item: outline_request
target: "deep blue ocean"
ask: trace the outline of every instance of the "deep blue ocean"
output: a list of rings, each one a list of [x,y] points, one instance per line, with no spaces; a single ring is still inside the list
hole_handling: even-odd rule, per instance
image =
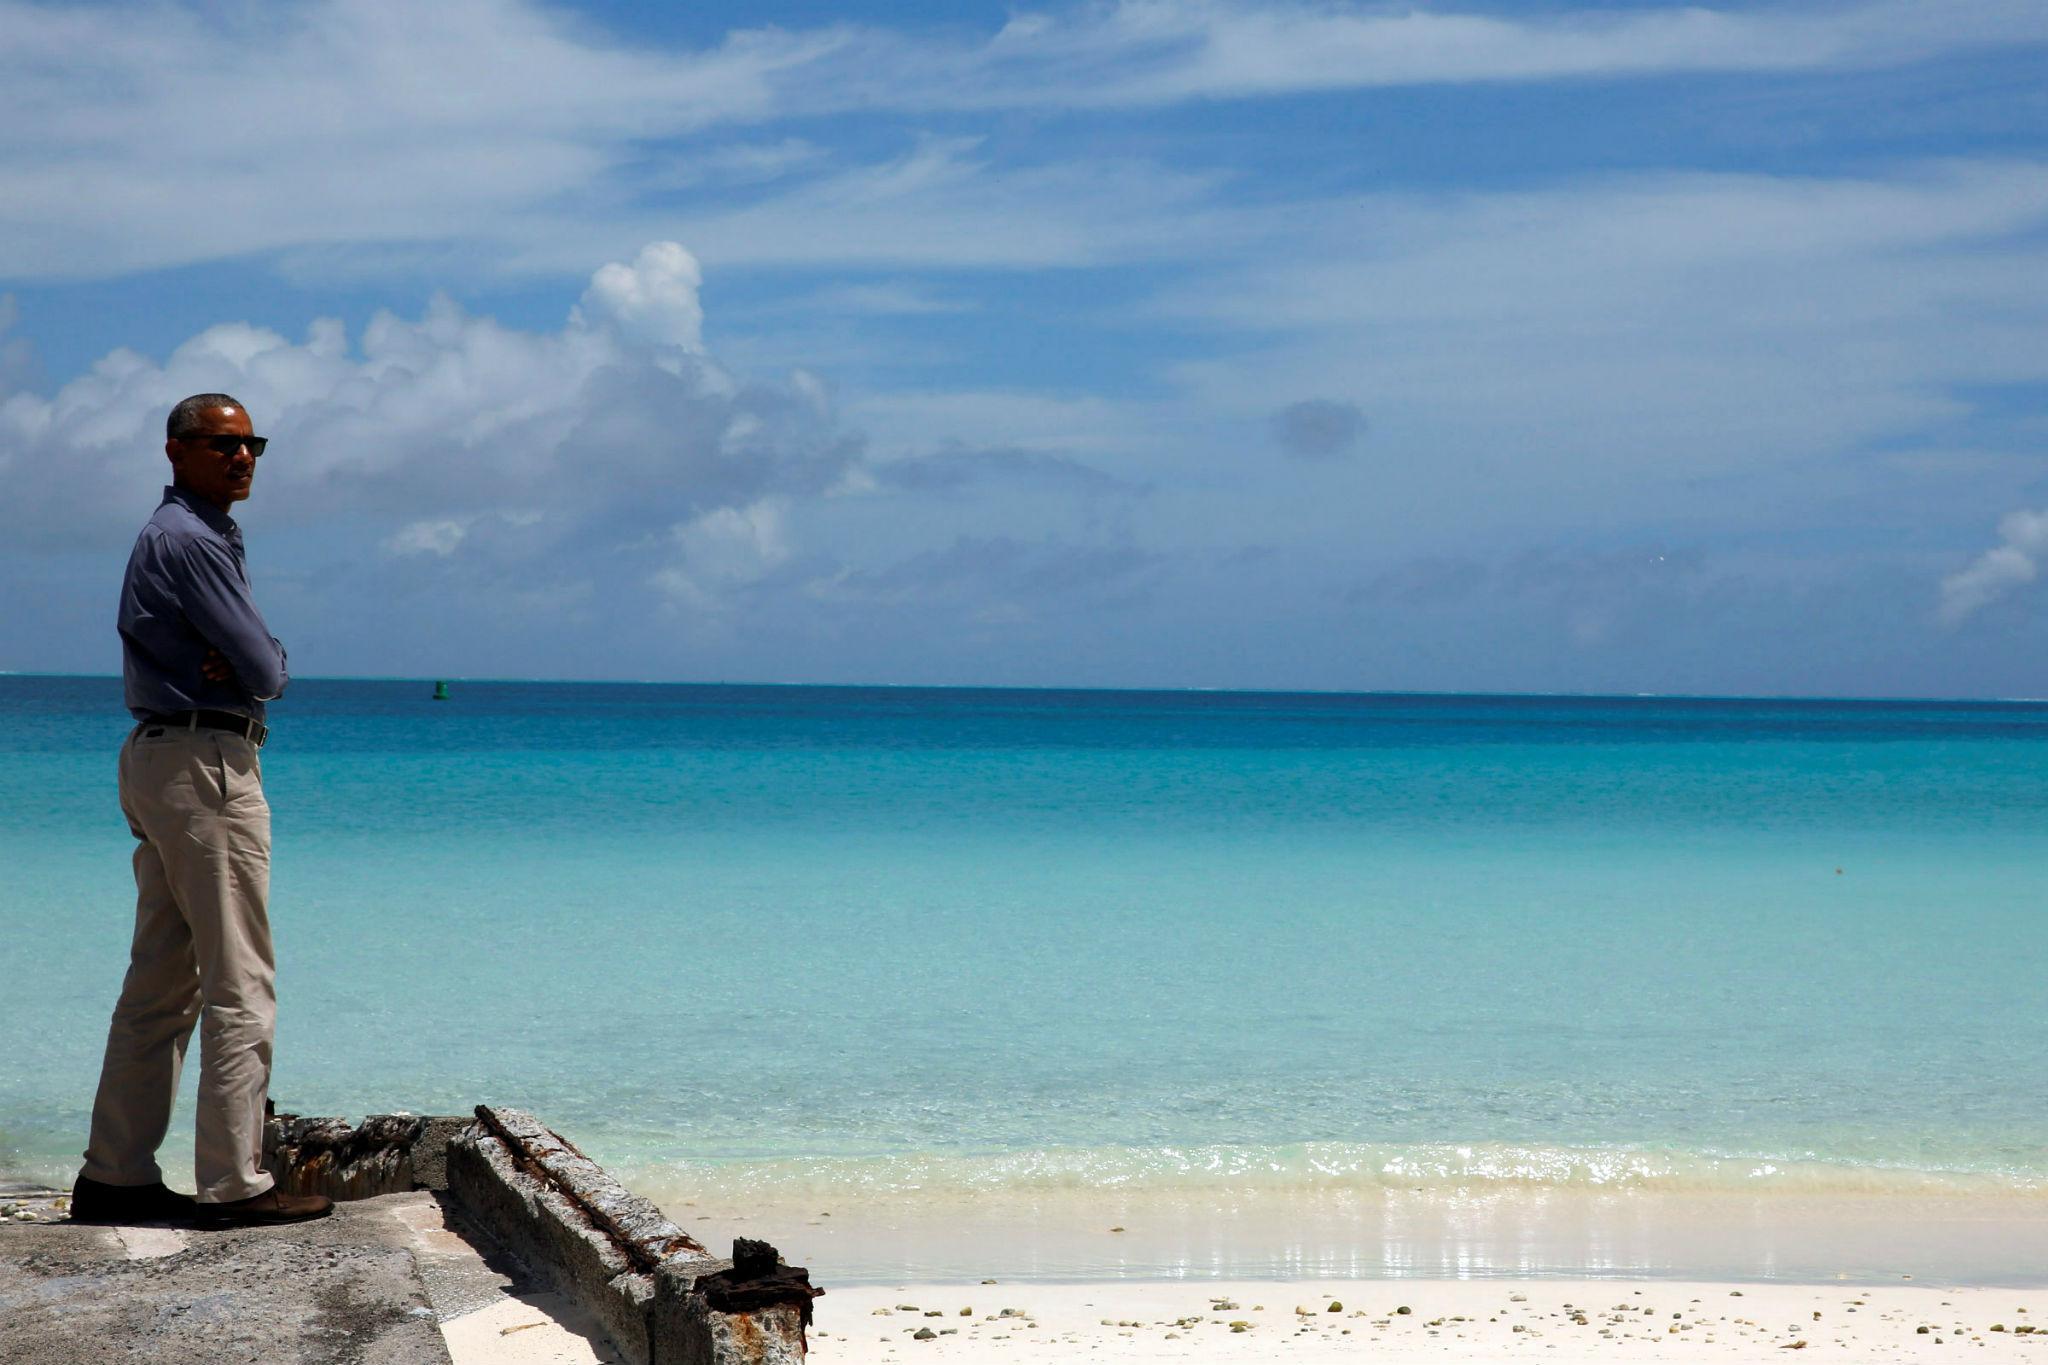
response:
[[[674,1193],[721,1182],[734,1197],[861,1190],[1226,1183],[2042,1191],[2048,1180],[2048,705],[457,682],[441,703],[429,683],[300,680],[276,707],[263,769],[275,817],[273,902],[282,1003],[273,1096],[296,1113],[458,1112],[482,1100],[530,1107],[628,1177]],[[15,1043],[0,1064],[0,1173],[69,1182],[131,927],[132,890],[113,767],[127,724],[116,679],[0,678],[0,1015]],[[165,1165],[190,1150],[181,1116]]]

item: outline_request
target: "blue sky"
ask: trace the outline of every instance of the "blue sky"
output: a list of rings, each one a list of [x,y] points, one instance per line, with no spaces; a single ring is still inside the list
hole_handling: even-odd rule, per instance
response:
[[[274,441],[243,519],[261,600],[300,673],[1374,689],[1985,695],[2048,694],[2048,3],[1364,5],[1158,0],[1039,7],[587,4],[24,5],[0,4],[0,525],[0,669],[112,671],[111,606],[126,548],[162,482],[161,415],[188,391],[237,392]]]

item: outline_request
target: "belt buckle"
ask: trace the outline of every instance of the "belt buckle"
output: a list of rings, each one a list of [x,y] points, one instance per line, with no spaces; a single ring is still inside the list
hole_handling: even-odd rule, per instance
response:
[[[263,747],[267,739],[268,731],[267,724],[252,717],[247,719],[247,727],[245,731],[245,736],[259,750]]]

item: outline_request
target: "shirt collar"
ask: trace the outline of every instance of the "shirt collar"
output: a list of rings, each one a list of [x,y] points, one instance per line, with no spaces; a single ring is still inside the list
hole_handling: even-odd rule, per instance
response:
[[[164,488],[164,503],[176,502],[190,510],[209,526],[224,536],[232,537],[238,534],[238,525],[225,511],[209,500],[177,483]]]

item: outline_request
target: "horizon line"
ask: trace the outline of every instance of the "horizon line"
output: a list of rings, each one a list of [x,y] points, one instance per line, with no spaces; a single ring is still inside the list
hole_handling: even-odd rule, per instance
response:
[[[1713,693],[1544,690],[1525,691],[1212,686],[854,682],[805,682],[749,680],[608,679],[445,675],[370,675],[336,674],[293,678],[297,682],[436,683],[498,685],[906,690],[911,691],[1069,692],[1468,699],[1540,698],[1570,700],[1740,702],[1824,702],[1874,704],[2048,705],[2048,697],[1998,697],[1974,696],[1789,693]],[[121,674],[0,669],[0,677],[121,681]]]

